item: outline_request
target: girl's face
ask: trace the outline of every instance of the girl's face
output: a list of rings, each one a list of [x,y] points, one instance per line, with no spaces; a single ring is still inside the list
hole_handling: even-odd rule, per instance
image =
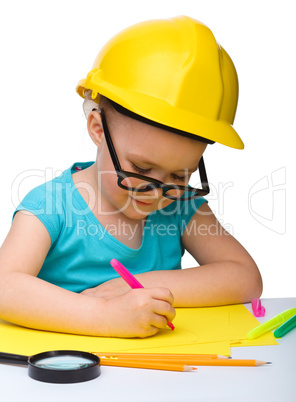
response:
[[[206,147],[204,143],[172,133],[168,131],[149,125],[120,114],[114,111],[106,110],[105,115],[112,140],[122,169],[128,171],[147,176],[168,184],[187,185],[191,174],[197,170],[199,161]],[[141,193],[132,192],[121,188],[117,185],[117,178],[107,145],[103,136],[98,151],[97,164],[99,179],[99,188],[101,195],[102,210],[109,213],[121,211],[128,219],[143,219],[151,212],[165,207],[174,201],[162,196],[162,189],[156,189]]]

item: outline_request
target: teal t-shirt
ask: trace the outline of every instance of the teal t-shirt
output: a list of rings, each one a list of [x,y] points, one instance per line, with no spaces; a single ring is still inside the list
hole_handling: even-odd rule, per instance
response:
[[[181,240],[182,234],[196,210],[205,202],[205,198],[200,198],[181,202],[175,201],[163,209],[150,213],[147,218],[143,230],[142,245],[137,249],[130,248],[112,236],[112,229],[106,230],[92,212],[74,184],[71,175],[78,170],[91,166],[94,162],[76,163],[56,178],[35,188],[28,193],[15,211],[26,210],[37,216],[47,229],[51,238],[51,246],[38,276],[39,278],[71,291],[78,292],[94,287],[118,276],[110,264],[111,259],[116,258],[134,274],[157,270],[172,270],[181,268],[181,258],[184,252]]]

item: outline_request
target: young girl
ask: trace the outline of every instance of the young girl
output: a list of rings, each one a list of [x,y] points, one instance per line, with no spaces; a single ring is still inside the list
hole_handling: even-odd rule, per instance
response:
[[[179,17],[168,20],[154,20],[135,25],[118,34],[102,49],[86,79],[79,82],[77,91],[85,100],[88,132],[97,149],[96,162],[76,163],[57,178],[34,189],[26,196],[15,212],[11,229],[0,250],[0,317],[17,324],[38,329],[101,336],[132,337],[147,337],[155,334],[175,318],[175,307],[208,306],[248,302],[262,293],[261,276],[255,263],[245,249],[220,226],[203,196],[210,192],[202,156],[208,144],[216,142],[235,148],[243,148],[243,143],[232,127],[237,105],[238,91],[237,75],[231,59],[206,26],[188,17]],[[145,288],[132,290],[116,273],[109,263],[115,257],[132,272]],[[181,270],[181,258],[185,249],[195,258],[199,266]],[[200,181],[193,173],[199,171]]]

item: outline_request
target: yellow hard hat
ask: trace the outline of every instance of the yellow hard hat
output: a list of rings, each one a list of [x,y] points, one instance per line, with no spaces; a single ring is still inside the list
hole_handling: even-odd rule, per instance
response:
[[[90,89],[93,99],[98,99],[98,95],[103,95],[126,110],[158,124],[198,139],[202,137],[210,142],[216,142],[238,149],[244,148],[244,144],[232,126],[235,116],[238,98],[238,80],[236,71],[231,59],[224,49],[217,43],[210,29],[201,23],[189,17],[180,16],[176,18],[146,21],[132,26],[124,30],[111,39],[102,49],[96,59],[92,69],[85,78],[79,82],[76,90],[83,98]]]

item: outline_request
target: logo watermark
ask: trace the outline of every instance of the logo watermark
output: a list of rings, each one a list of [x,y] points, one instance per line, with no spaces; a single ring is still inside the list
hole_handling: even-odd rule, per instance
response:
[[[286,168],[282,167],[263,177],[254,184],[249,191],[248,196],[248,203],[249,211],[253,218],[263,226],[274,232],[282,235],[286,233]]]
[[[140,232],[148,236],[168,237],[173,236],[179,236],[184,233],[189,236],[213,236],[230,235],[233,231],[233,227],[230,225],[222,225],[222,222],[218,222],[210,225],[200,224],[195,220],[188,225],[184,219],[179,226],[173,222],[167,225],[163,223],[157,224],[158,223],[147,222],[143,221],[134,225],[129,224],[120,219],[116,224],[106,224],[103,228],[100,224],[88,223],[83,218],[76,221],[76,228],[75,228],[77,237],[87,237],[85,236],[97,237],[98,240],[102,240],[108,234],[115,237],[123,237],[129,241],[133,240],[136,234]]]
[[[32,169],[21,172],[12,183],[11,192],[12,202],[15,208],[22,202],[24,190],[36,186],[36,179],[43,185],[42,192],[43,202],[35,206],[34,212],[36,216],[43,214],[50,215],[61,215],[65,213],[65,204],[71,213],[67,214],[66,226],[71,228],[75,216],[82,217],[96,208],[96,214],[105,216],[118,214],[118,212],[123,212],[131,205],[137,213],[142,214],[143,222],[149,213],[133,202],[132,198],[128,197],[119,210],[104,211],[98,201],[95,189],[88,183],[82,181],[76,184],[71,180],[65,183],[62,171],[55,171],[51,167],[44,170]],[[248,210],[252,217],[263,226],[276,233],[283,235],[286,231],[286,168],[282,167],[261,178],[248,190]],[[158,188],[152,195],[141,194],[141,199],[157,199],[159,214],[166,215],[181,214],[185,215],[194,209],[200,214],[208,214],[196,208],[196,200],[192,199],[185,202],[176,202],[169,208],[165,208],[167,199],[161,196]],[[210,194],[206,197],[210,202],[214,201],[217,209],[213,212],[223,217],[225,209],[225,193],[231,190],[235,191],[235,184],[231,181],[215,184],[210,184]],[[125,226],[123,222],[117,229],[110,224],[106,229],[109,233],[132,238],[135,234],[135,228]],[[95,225],[88,226],[81,220],[76,218],[78,233],[99,236],[104,236]],[[105,180],[114,180],[114,189],[121,191],[129,191],[117,188],[117,177],[115,171],[98,172],[98,180],[100,184]],[[195,228],[191,228],[192,232],[201,235],[205,234],[216,235],[220,227],[205,227],[202,224]],[[148,228],[156,235],[175,235],[177,228],[159,225],[158,228]],[[84,209],[75,199],[74,193],[79,190],[83,191],[87,198]],[[221,227],[225,228],[227,232],[233,234],[234,230],[233,226],[220,219]],[[188,228],[182,228],[183,232]],[[58,180],[53,180],[58,176]]]

